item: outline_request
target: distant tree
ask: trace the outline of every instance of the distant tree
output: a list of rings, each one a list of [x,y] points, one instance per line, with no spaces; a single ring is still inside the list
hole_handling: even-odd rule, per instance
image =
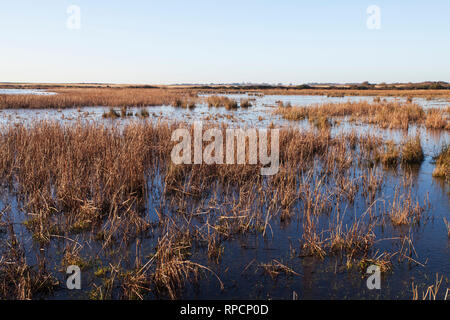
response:
[[[431,89],[441,89],[445,88],[438,82],[435,82],[429,85],[430,90]]]

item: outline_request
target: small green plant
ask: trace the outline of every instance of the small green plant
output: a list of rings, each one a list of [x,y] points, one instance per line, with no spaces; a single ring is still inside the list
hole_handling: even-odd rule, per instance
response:
[[[149,117],[149,112],[146,110],[148,109],[142,108],[139,113],[139,115],[141,118],[145,118]]]

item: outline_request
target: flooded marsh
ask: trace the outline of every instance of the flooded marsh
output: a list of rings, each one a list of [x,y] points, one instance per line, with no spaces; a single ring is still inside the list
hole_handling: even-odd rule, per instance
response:
[[[119,97],[100,93],[93,98],[97,104],[86,104],[88,93],[75,103],[76,94],[33,97],[0,93],[0,178],[2,190],[0,200],[0,298],[11,299],[290,299],[294,296],[300,299],[441,299],[448,297],[450,261],[449,224],[450,219],[449,104],[445,98],[399,97],[348,96],[227,94],[177,91],[174,95],[158,89],[149,89],[133,99],[128,95],[113,106],[107,103]],[[279,169],[274,176],[260,175],[261,164],[174,164],[170,154],[176,142],[171,141],[172,132],[181,126],[194,133],[194,122],[203,121],[203,129],[260,128],[279,129]],[[80,267],[82,274],[81,290],[67,290],[66,270],[71,264]],[[367,286],[367,267],[377,265],[381,273],[381,290],[370,290]],[[247,147],[244,158],[251,158]],[[42,107],[51,101],[53,108]]]

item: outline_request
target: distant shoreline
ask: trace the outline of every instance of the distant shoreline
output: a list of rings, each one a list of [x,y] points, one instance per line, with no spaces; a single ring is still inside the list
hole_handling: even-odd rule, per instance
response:
[[[284,90],[306,90],[310,89],[329,90],[450,90],[450,83],[442,81],[431,82],[432,81],[411,83],[386,83],[372,84],[367,82],[347,84],[319,84],[283,85],[259,84],[174,84],[170,85],[148,84],[121,84],[99,83],[32,83],[0,82],[0,88],[13,88],[17,89],[22,88],[45,89],[52,88],[145,88],[149,89],[154,88],[178,88],[201,89],[253,90],[271,90],[275,89]]]

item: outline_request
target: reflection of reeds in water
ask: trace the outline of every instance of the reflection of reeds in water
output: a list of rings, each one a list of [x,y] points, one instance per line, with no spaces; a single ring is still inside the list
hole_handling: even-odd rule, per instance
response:
[[[447,110],[443,109],[431,109],[427,110],[425,121],[425,125],[427,128],[434,129],[441,129],[450,130],[450,110],[448,107]]]
[[[406,195],[404,194],[400,194],[400,190],[396,189],[394,195],[393,200],[388,204],[388,208],[386,213],[389,217],[391,221],[394,226],[404,225],[408,225],[412,223],[420,223],[422,219],[422,215],[425,210],[427,206],[427,200],[425,200],[424,204],[421,206],[419,201],[414,199],[411,194],[411,190],[407,191]]]
[[[416,135],[415,137],[410,138],[403,143],[402,152],[402,161],[403,163],[412,164],[420,164],[424,159],[424,155],[423,150],[421,144],[420,136]]]
[[[224,96],[214,96],[207,97],[206,101],[209,107],[214,107],[216,108],[220,107],[224,107],[228,110],[238,109],[238,103],[234,100]],[[248,105],[244,101],[244,105],[241,104],[241,107],[248,107]]]
[[[443,219],[447,229],[448,237],[450,237],[450,221],[449,223],[445,217]]]
[[[447,146],[442,147],[441,151],[434,158],[436,162],[436,166],[433,172],[433,176],[438,177],[444,178],[448,181],[450,181],[450,145],[445,145]]]

